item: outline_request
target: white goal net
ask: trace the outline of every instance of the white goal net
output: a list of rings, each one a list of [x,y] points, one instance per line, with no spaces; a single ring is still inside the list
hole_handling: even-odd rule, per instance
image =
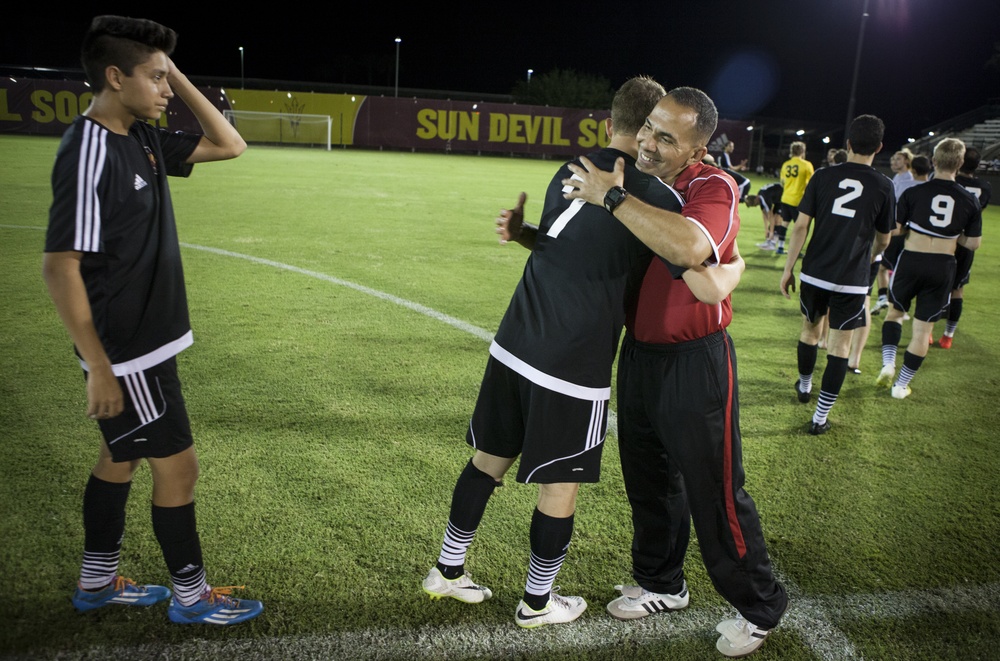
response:
[[[237,130],[247,143],[286,144],[316,146],[324,146],[327,150],[331,150],[332,117],[328,115],[301,114],[232,110],[226,109],[224,114],[228,120]]]

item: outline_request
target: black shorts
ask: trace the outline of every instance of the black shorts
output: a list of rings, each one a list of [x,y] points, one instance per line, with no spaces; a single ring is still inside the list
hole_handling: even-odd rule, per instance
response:
[[[786,204],[787,203],[780,203],[778,211],[783,220],[788,223],[794,223],[798,214],[798,207]]]
[[[953,290],[963,288],[970,280],[971,270],[975,253],[960,245],[956,247],[955,257],[956,259],[956,272]]]
[[[188,415],[182,394],[175,356],[144,371],[117,377],[124,396],[124,410],[119,416],[97,421],[115,463],[150,457],[159,458],[172,456],[192,446],[193,442]]]
[[[905,244],[906,234],[899,234],[891,237],[889,244],[883,252],[883,257],[882,264],[886,269],[890,271],[894,270],[896,264]]]
[[[601,459],[607,428],[608,400],[584,400],[553,391],[534,383],[490,355],[466,438],[469,446],[492,455],[509,458],[520,457],[516,481],[524,483],[591,483],[599,481]]]
[[[864,326],[866,322],[867,294],[860,294],[836,292],[821,288],[806,282],[800,282],[799,290],[800,306],[801,311],[812,324],[817,323],[821,317],[829,313],[829,328],[837,330],[851,330]]]
[[[908,311],[914,298],[916,299],[916,307],[912,317],[921,321],[934,322],[944,314],[950,301],[950,297],[955,276],[956,262],[954,255],[915,252],[904,250],[900,256],[889,284],[888,299],[897,310]]]

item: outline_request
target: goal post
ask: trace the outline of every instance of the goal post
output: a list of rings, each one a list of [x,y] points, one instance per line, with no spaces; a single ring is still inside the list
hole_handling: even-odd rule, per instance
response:
[[[301,114],[291,113],[236,110],[227,109],[223,111],[226,118],[237,130],[246,142],[284,145],[288,144],[295,145],[323,146],[328,150],[332,150],[332,119],[330,115]]]

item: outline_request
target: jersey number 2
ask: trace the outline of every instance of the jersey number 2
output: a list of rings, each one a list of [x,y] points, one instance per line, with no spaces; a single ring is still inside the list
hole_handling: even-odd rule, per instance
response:
[[[845,179],[840,182],[838,187],[842,189],[848,190],[848,192],[836,198],[834,202],[832,213],[849,218],[855,218],[855,210],[848,208],[846,204],[860,197],[863,191],[863,185],[860,181],[852,179]]]

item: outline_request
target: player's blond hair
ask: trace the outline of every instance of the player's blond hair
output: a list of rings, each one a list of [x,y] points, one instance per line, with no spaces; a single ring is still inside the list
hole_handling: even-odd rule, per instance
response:
[[[805,142],[799,141],[795,141],[790,144],[790,154],[793,156],[798,156],[800,157],[804,155],[806,151],[806,146]]]
[[[965,156],[965,145],[961,140],[954,138],[945,138],[936,145],[933,152],[933,162],[936,169],[948,172],[957,172],[963,164]]]

